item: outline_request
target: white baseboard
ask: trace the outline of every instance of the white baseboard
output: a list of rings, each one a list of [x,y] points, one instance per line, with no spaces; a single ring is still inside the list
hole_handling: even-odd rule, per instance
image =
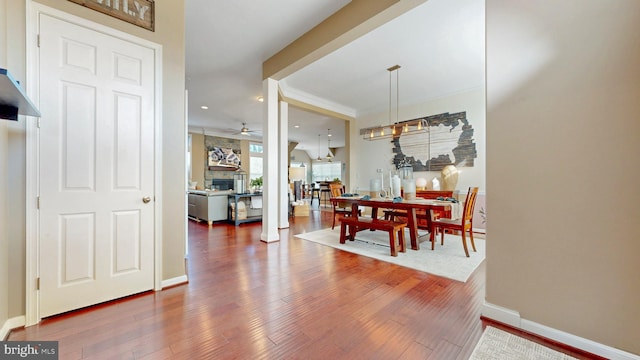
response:
[[[482,234],[486,234],[486,229],[484,228],[473,228],[472,231],[473,233]]]
[[[538,335],[581,350],[610,359],[623,360],[640,360],[640,356],[614,348],[609,346],[549,327],[521,318],[519,312],[485,302],[482,309],[482,315],[487,318],[497,321],[533,334]]]
[[[519,312],[496,305],[489,303],[485,301],[482,308],[481,312],[483,316],[491,319],[508,325],[517,328],[521,328],[521,318]]]
[[[20,316],[8,319],[7,319],[0,330],[0,341],[4,341],[7,337],[10,331],[13,329],[26,326],[25,325],[25,316]]]
[[[166,288],[169,287],[186,283],[188,283],[188,279],[187,275],[183,275],[181,276],[164,280],[162,280],[161,284],[162,288]]]

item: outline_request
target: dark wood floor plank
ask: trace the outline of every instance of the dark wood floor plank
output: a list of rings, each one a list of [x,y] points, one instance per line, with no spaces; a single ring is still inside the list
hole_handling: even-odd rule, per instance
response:
[[[419,343],[414,341],[407,347],[403,353],[399,355],[396,359],[426,359],[430,357],[432,350]]]
[[[151,352],[146,352],[144,348],[139,351],[134,351],[134,355],[136,359],[152,360],[166,360],[175,359],[174,355],[169,347],[165,347],[158,350]]]
[[[445,340],[439,340],[436,346],[431,353],[427,359],[431,360],[432,359],[436,360],[445,359],[456,359],[461,351],[461,347],[450,343]]]

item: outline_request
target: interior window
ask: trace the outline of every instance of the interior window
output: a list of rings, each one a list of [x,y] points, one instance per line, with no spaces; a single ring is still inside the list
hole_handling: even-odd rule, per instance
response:
[[[250,180],[263,176],[263,145],[260,143],[249,143],[250,157],[250,172],[249,176]]]
[[[341,180],[341,161],[335,161],[330,163],[314,163],[312,166],[312,182],[327,181],[331,181],[337,178]]]

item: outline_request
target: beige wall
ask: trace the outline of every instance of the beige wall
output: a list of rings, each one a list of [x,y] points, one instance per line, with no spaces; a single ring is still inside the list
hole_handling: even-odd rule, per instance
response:
[[[162,132],[163,154],[162,192],[163,210],[160,219],[163,229],[163,279],[171,279],[185,274],[183,254],[185,241],[184,197],[185,137],[178,135],[185,133],[184,98],[184,0],[156,0],[156,31],[151,32],[67,1],[53,0],[37,0],[43,4],[163,45],[162,104]],[[3,174],[13,174],[0,191],[4,213],[0,212],[0,224],[3,230],[0,235],[8,240],[8,244],[0,246],[0,259],[9,258],[0,265],[0,326],[5,323],[6,319],[24,315],[25,251],[25,173],[26,155],[25,118],[18,122],[0,127],[0,167]],[[0,56],[0,66],[9,67],[14,76],[24,84],[26,63],[25,47],[26,19],[25,9],[28,0],[0,0]],[[11,211],[6,211],[10,203]]]
[[[306,150],[301,150],[295,149],[291,151],[290,156],[290,161],[301,162],[305,164],[305,166],[308,166],[311,160],[312,160]]]
[[[206,153],[204,135],[196,133],[191,133],[191,181],[198,181],[197,186],[198,188],[202,187],[204,190],[205,183],[205,179],[204,175],[205,173]]]
[[[0,329],[9,317],[9,290],[8,281],[9,277],[8,234],[6,226],[6,211],[8,204],[6,199],[8,190],[6,183],[7,176],[0,176]],[[0,173],[4,174],[8,174],[7,161],[7,129],[4,120],[0,120]],[[3,340],[4,334],[0,334],[0,341]],[[0,67],[5,66],[0,63]]]
[[[16,301],[25,290],[24,273],[25,205],[24,196],[25,192],[24,181],[25,172],[24,155],[25,140],[24,131],[24,118],[20,117],[18,122],[1,120],[0,129],[0,173],[4,175],[0,181],[0,328],[5,324],[6,320],[23,313],[24,301],[20,302]],[[24,23],[23,18],[16,18],[10,15],[15,12],[24,13],[24,4],[17,1],[5,0],[0,0],[0,67],[8,69],[17,80],[23,82],[25,65],[24,60],[24,31],[15,33],[14,28],[24,29]],[[22,277],[16,276],[15,268],[19,269],[18,275],[22,273]]]
[[[25,125],[24,120],[21,116],[18,122],[2,120],[3,124],[0,130],[0,173],[10,175],[3,178],[0,190],[0,207],[2,205],[0,225],[0,260],[7,259],[0,262],[0,328],[6,320],[22,313],[24,301],[17,303],[15,294],[24,294],[25,288],[24,275],[20,277],[15,275],[14,269],[24,269],[25,207],[24,195],[25,191],[24,179],[25,165],[23,156],[25,145]],[[13,31],[17,29],[24,29],[24,17],[18,18],[12,16],[13,12],[24,13],[25,4],[19,1],[0,0],[0,67],[8,69],[16,79],[24,83],[24,73],[25,65],[24,61],[25,37],[24,31]]]
[[[566,0],[561,2],[549,0],[486,0],[487,46],[487,163],[488,223],[486,301],[519,312],[521,318],[628,352],[640,354],[640,281],[640,242],[636,233],[640,217],[638,181],[640,174],[640,44],[637,39],[640,32],[640,2],[636,0]]]

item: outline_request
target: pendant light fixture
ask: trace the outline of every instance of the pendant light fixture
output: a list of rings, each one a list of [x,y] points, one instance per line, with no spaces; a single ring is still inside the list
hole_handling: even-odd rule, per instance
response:
[[[322,159],[319,154],[320,154],[320,140],[321,134],[318,134],[318,144],[317,159],[315,160],[319,161],[322,161]]]
[[[330,146],[331,136],[330,129],[328,129],[327,142],[328,153],[327,153],[326,157],[329,162],[332,162],[333,155],[332,155]]]
[[[389,107],[388,124],[361,129],[360,133],[365,140],[375,140],[388,138],[392,138],[398,136],[419,133],[423,133],[428,131],[428,123],[425,118],[421,118],[403,121],[398,121],[399,103],[399,73],[400,65],[395,65],[387,69],[389,73]],[[395,96],[395,118],[393,118],[393,102]],[[395,74],[395,92],[393,88],[394,83],[393,78]]]

